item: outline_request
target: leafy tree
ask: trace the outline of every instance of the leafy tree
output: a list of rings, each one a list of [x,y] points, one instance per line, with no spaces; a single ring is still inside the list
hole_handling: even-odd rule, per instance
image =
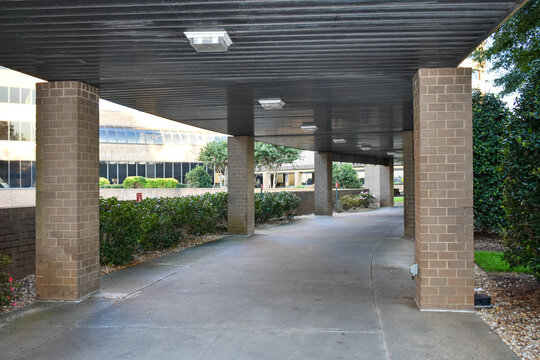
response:
[[[505,214],[502,206],[503,184],[505,175],[502,168],[503,154],[503,140],[506,135],[506,127],[510,113],[503,102],[496,96],[492,94],[483,94],[478,91],[473,91],[473,145],[474,201],[474,219],[475,229],[479,231],[500,231],[504,224]]]
[[[202,162],[206,165],[213,167],[215,172],[220,173],[220,187],[224,186],[226,175],[227,177],[228,157],[227,140],[220,140],[207,143],[200,151],[198,158],[198,160]]]
[[[504,239],[508,249],[505,253],[505,257],[512,266],[524,265],[530,267],[538,279],[540,279],[540,67],[537,61],[532,68],[533,70],[521,90],[516,104],[515,113],[511,118],[508,124],[508,134],[504,144],[504,152],[503,165],[507,173],[504,185],[504,197],[503,204],[507,219],[507,225],[504,232]]]
[[[256,142],[254,154],[255,160],[255,165],[260,168],[264,167],[272,173],[274,174],[274,180],[271,188],[275,188],[277,177],[277,173],[281,166],[288,163],[292,163],[300,158],[300,150],[288,147],[259,142]]]
[[[336,182],[339,183],[339,188],[360,188],[361,184],[360,179],[358,179],[356,171],[350,163],[343,163],[341,164],[333,162],[332,167],[332,181],[334,187]]]
[[[185,175],[186,182],[189,187],[200,188],[212,188],[212,180],[210,176],[206,170],[201,166],[197,166]]]
[[[526,82],[528,77],[533,73],[533,63],[539,61],[540,57],[540,9],[539,0],[530,0],[498,29],[492,37],[492,42],[483,49],[477,50],[473,56],[475,60],[480,62],[491,61],[493,70],[503,70],[505,74],[495,80],[495,84],[503,87],[503,94],[508,94],[517,90]]]

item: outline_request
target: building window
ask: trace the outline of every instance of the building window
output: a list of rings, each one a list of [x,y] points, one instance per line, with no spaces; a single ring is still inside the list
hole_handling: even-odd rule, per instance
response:
[[[472,79],[475,80],[480,80],[480,71],[478,70],[472,70]]]
[[[7,87],[1,87],[0,85],[0,102],[5,102],[5,103],[9,102],[9,88]]]

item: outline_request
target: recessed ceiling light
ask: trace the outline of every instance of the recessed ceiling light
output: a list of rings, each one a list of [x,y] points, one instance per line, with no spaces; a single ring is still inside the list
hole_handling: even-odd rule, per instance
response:
[[[369,145],[364,145],[359,148],[363,151],[368,151],[372,149],[373,148]]]
[[[343,138],[333,138],[332,140],[334,144],[343,144],[347,142],[347,140]]]
[[[258,101],[263,109],[281,109],[286,104],[279,98],[273,98],[271,99],[259,99]]]
[[[387,152],[387,155],[393,156],[397,156],[399,154],[396,152]]]
[[[192,47],[198,52],[225,52],[232,42],[228,35],[226,31],[195,31],[191,32],[184,32],[184,34],[189,40]]]
[[[301,125],[301,129],[306,132],[316,132],[318,129],[319,128],[315,123],[311,122],[306,122]]]

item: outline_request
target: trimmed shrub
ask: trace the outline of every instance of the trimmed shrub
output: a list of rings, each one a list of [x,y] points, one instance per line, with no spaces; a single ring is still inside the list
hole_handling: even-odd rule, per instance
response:
[[[177,185],[179,181],[173,178],[157,178],[153,179],[151,178],[147,178],[144,185],[145,188],[176,188]]]
[[[123,185],[121,184],[113,184],[109,187],[114,188],[123,188]]]
[[[286,218],[291,219],[295,216],[294,211],[300,204],[300,197],[293,193],[284,191],[285,192],[269,193],[264,193],[263,196],[255,196],[255,221],[259,223],[263,223],[273,219],[278,219],[286,217]]]
[[[503,140],[505,136],[505,129],[510,113],[502,101],[496,96],[492,94],[483,94],[478,91],[474,91],[472,96],[473,102],[473,159],[474,187],[474,226],[476,231],[499,232],[505,224],[505,214],[502,206],[503,186],[505,176],[502,165],[503,157]]]
[[[348,210],[352,210],[360,208],[370,208],[375,204],[376,200],[372,194],[368,193],[361,193],[359,194],[349,195],[345,195],[340,198],[339,201],[341,208],[346,211]]]
[[[504,184],[504,192],[503,205],[506,215],[507,224],[503,233],[504,241],[507,248],[505,252],[505,259],[513,266],[523,265],[530,268],[540,281],[540,119],[540,60],[535,62],[535,72],[526,83],[522,90],[514,111],[516,113],[511,118],[508,125],[508,136],[504,144],[504,152],[503,165],[506,170],[506,178]]]
[[[144,188],[144,186],[146,182],[146,178],[141,176],[131,176],[126,178],[122,184],[124,188]]]
[[[186,182],[189,187],[196,188],[212,188],[212,180],[210,176],[206,170],[201,166],[197,166],[185,175]]]
[[[333,163],[332,166],[332,179],[333,187],[335,187],[335,182],[339,183],[339,187],[344,189],[351,188],[359,188],[363,185],[357,175],[356,171],[350,163],[345,163],[341,164]]]
[[[176,188],[187,188],[187,185],[182,183],[178,182],[176,186]]]
[[[220,232],[226,229],[227,211],[227,200],[228,196],[226,192],[208,193],[202,195],[171,198],[147,198],[140,202],[128,201],[120,201],[115,198],[100,199],[100,254],[102,263],[118,265],[131,262],[135,254],[142,252],[168,248],[177,245],[185,235],[195,235]],[[301,200],[297,195],[287,192],[265,194],[264,198],[256,197],[255,201],[256,215],[256,222],[264,222],[274,218],[292,217]]]
[[[99,179],[99,183],[100,187],[104,187],[106,185],[110,185],[110,183],[108,179],[101,177]]]

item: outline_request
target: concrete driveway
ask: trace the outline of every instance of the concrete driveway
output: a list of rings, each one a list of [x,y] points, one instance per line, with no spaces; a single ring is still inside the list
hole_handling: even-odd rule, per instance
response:
[[[407,269],[413,261],[413,242],[402,238],[402,208],[386,208],[363,213],[337,215],[333,217],[307,217],[293,223],[260,230],[252,237],[225,237],[219,241],[168,256],[103,277],[101,292],[79,303],[37,303],[24,310],[0,318],[0,359],[209,359],[371,359],[517,359],[513,352],[473,313],[420,313],[414,303],[414,286]]]

